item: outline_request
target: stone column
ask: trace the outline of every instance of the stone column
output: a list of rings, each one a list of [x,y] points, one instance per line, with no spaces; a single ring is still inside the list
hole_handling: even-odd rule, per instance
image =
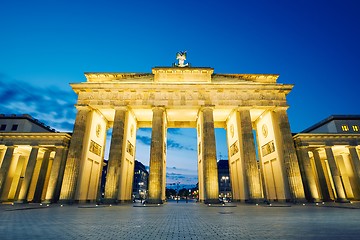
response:
[[[39,146],[32,146],[32,148],[29,157],[25,172],[24,179],[23,179],[19,195],[18,200],[20,202],[26,202],[30,186],[36,163],[39,150]]]
[[[213,111],[212,107],[204,107],[199,111],[201,111],[203,123],[202,122],[203,129],[202,127],[203,163],[204,197],[204,203],[219,203],[219,196],[218,175],[216,153],[216,145],[214,127]]]
[[[348,199],[347,201],[346,196],[342,182],[340,172],[335,161],[335,160],[331,146],[325,146],[325,150],[327,159],[329,164],[331,174],[330,178],[331,177],[335,186],[336,195],[337,195],[336,201],[339,202],[348,202]]]
[[[51,152],[51,150],[47,149],[44,154],[43,159],[41,163],[41,166],[38,178],[36,185],[33,201],[34,202],[41,202],[41,199],[42,193],[44,189],[46,175],[48,168],[49,160]]]
[[[6,150],[1,167],[0,168],[0,195],[1,197],[3,193],[2,192],[4,188],[6,179],[8,174],[8,173],[11,163],[13,156],[14,150],[16,147],[12,145],[8,145]]]
[[[77,106],[78,111],[74,125],[74,129],[71,140],[67,160],[64,175],[61,191],[60,198],[60,202],[68,202],[70,203],[74,201],[75,192],[79,173],[80,168],[80,164],[83,151],[83,147],[84,137],[86,129],[87,121],[88,116],[91,110],[88,106]]]
[[[313,170],[311,164],[308,152],[308,147],[306,146],[297,146],[297,151],[299,159],[299,163],[303,172],[303,180],[305,190],[308,196],[307,197],[310,202],[318,202],[321,200],[320,199],[317,187]]]
[[[356,181],[357,185],[357,189],[356,190],[359,195],[360,191],[360,163],[359,156],[357,151],[356,146],[349,146],[347,147],[349,151],[351,164],[352,166]]]
[[[326,179],[320,157],[319,150],[316,149],[311,152],[313,152],[314,160],[318,177],[319,183],[323,201],[327,201],[331,200],[329,193],[329,190],[327,186]]]
[[[281,138],[280,142],[282,147],[282,151],[283,159],[285,170],[287,176],[290,189],[291,196],[293,201],[304,201],[305,197],[304,190],[302,182],[300,170],[296,153],[288,119],[286,109],[284,108],[278,108],[275,112],[276,118],[278,122],[280,133]]]
[[[55,194],[54,192],[53,202],[57,202],[59,200],[61,188],[63,180],[66,163],[68,154],[68,146],[67,146],[65,147],[64,147],[61,161],[60,166],[58,177],[58,179],[56,183]]]
[[[111,142],[109,156],[108,166],[106,179],[105,190],[105,199],[104,201],[109,203],[118,201],[117,199],[119,188],[119,177],[121,169],[121,163],[125,149],[124,146],[127,143],[124,139],[125,124],[126,118],[126,114],[127,108],[115,108],[115,114],[113,126]]]
[[[55,155],[52,166],[50,174],[49,182],[46,193],[45,202],[50,203],[54,202],[55,199],[54,198],[56,189],[57,181],[59,180],[59,176],[61,164],[63,159],[64,151],[65,147],[63,146],[56,146]]]
[[[148,203],[162,203],[163,182],[164,164],[163,154],[164,150],[164,144],[165,138],[164,140],[165,133],[164,135],[165,127],[165,107],[153,107],[152,132],[150,154],[150,165],[149,182],[149,186]]]
[[[240,108],[238,111],[239,115],[239,130],[240,138],[239,136],[240,142],[239,140],[240,145],[241,159],[244,163],[244,167],[249,194],[250,201],[262,199],[262,195],[258,167],[256,159],[254,140],[252,129],[252,125],[250,113],[249,109],[244,109]]]
[[[2,148],[1,150],[0,148],[0,168],[2,164],[2,163],[6,150],[7,149]]]

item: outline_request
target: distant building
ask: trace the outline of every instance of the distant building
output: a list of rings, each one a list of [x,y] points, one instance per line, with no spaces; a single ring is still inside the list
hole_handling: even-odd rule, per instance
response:
[[[308,201],[331,201],[346,202],[353,199],[360,200],[360,165],[359,156],[360,134],[360,115],[333,115],[314,125],[293,137],[295,142],[300,169],[306,197]]]
[[[220,197],[231,198],[232,196],[231,191],[232,193],[230,178],[230,174],[229,169],[228,160],[219,160],[217,163],[218,173],[219,191],[219,195]]]
[[[134,171],[133,190],[133,197],[137,199],[145,199],[147,196],[148,186],[148,182],[149,174],[144,165],[140,162],[136,160],[135,161]]]
[[[108,160],[104,160],[103,164],[101,181],[101,185],[100,190],[101,198],[104,198],[105,192],[105,186],[107,173],[108,165]]]
[[[7,115],[3,114],[0,114],[0,132],[33,132],[31,133],[40,132],[56,132],[55,129],[45,125],[45,124],[27,114],[18,115],[16,114]]]
[[[302,133],[324,133],[329,134],[333,133],[340,134],[360,134],[360,115],[333,115],[317,123],[301,132]]]
[[[56,202],[59,198],[71,135],[67,133],[60,133],[28,115],[8,115],[0,114],[0,202]]]

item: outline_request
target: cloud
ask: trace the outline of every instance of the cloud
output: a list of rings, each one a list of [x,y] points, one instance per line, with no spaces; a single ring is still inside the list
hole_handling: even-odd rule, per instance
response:
[[[142,143],[146,145],[150,145],[151,143],[151,138],[147,136],[145,136],[137,135],[136,139]]]
[[[175,141],[171,139],[167,139],[167,145],[169,149],[185,150],[191,151],[195,151],[195,149],[191,147],[186,146]]]
[[[182,135],[182,133],[179,128],[168,128],[167,131],[169,134],[180,135]]]
[[[73,130],[73,126],[76,114],[76,110],[74,106],[76,102],[76,94],[70,90],[66,91],[55,87],[46,87],[32,85],[31,83],[17,81],[3,74],[0,74],[0,82],[1,86],[0,91],[0,108],[3,114],[28,114],[49,126],[59,131],[71,132]]]

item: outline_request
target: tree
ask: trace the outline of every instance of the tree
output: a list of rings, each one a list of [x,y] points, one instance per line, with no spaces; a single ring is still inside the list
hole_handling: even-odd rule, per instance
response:
[[[166,198],[170,198],[170,196],[176,196],[176,190],[172,189],[170,189],[166,188]]]

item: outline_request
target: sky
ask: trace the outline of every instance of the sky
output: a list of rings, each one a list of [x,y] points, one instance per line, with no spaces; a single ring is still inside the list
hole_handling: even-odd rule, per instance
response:
[[[0,113],[11,114],[29,114],[59,131],[72,131],[76,111],[74,107],[77,97],[68,84],[86,81],[83,72],[150,72],[153,66],[170,66],[175,60],[175,52],[187,50],[187,62],[199,67],[213,67],[216,73],[271,73],[280,74],[279,83],[294,84],[294,89],[288,96],[288,114],[292,132],[299,132],[333,114],[360,114],[358,99],[360,60],[360,0],[303,0],[296,1],[280,0],[276,1],[264,0],[243,1],[239,0],[207,1],[148,1],[138,0],[132,1],[88,0],[84,1],[50,0],[17,1],[3,0],[0,4]],[[168,181],[196,182],[196,134],[194,129],[173,129],[168,131]],[[150,129],[138,129],[136,157],[148,166]],[[227,158],[226,141],[223,129],[216,129],[218,158]]]

